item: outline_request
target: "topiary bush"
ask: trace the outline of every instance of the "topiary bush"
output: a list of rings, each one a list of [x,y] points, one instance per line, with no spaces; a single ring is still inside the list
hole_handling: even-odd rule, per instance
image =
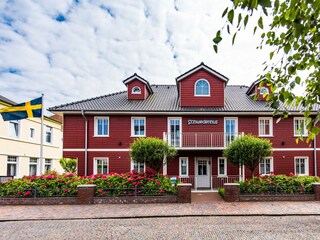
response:
[[[312,183],[320,182],[320,178],[315,176],[295,176],[291,173],[289,176],[283,175],[268,175],[256,177],[251,179],[247,179],[244,181],[239,181],[240,187],[240,192],[243,193],[253,193],[251,194],[258,193],[270,194],[279,193],[312,193],[313,191],[312,187]]]

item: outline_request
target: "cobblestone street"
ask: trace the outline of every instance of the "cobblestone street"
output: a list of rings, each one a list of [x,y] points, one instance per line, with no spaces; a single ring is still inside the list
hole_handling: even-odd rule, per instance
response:
[[[217,217],[187,217],[151,218],[129,219],[102,219],[80,220],[64,220],[5,222],[0,223],[1,239],[273,239],[288,239],[292,240],[297,239],[320,239],[319,216],[287,216],[279,217],[263,216],[259,217],[255,216],[243,217]]]

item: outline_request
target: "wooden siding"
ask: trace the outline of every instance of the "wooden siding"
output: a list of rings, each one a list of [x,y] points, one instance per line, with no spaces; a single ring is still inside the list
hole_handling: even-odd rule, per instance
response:
[[[113,115],[100,115],[109,117],[109,137],[94,137],[94,115],[86,115],[88,122],[88,149],[96,149],[88,152],[88,174],[93,174],[93,157],[109,157],[109,172],[126,172],[130,170],[130,156],[127,150],[135,138],[131,136],[131,117],[136,115],[129,116]],[[308,143],[300,141],[298,145],[294,136],[293,121],[293,117],[286,119],[282,119],[278,124],[275,117],[273,120],[273,137],[265,137],[273,143],[273,147],[277,149],[285,149],[292,148],[297,150],[273,151],[274,163],[274,171],[277,175],[281,173],[288,174],[294,171],[294,156],[305,156],[309,157],[309,174],[313,176],[314,172],[313,141]],[[64,157],[74,157],[78,159],[78,175],[84,175],[84,131],[85,121],[81,115],[64,115],[64,143],[63,145],[66,150],[63,154]],[[224,132],[224,117],[218,116],[182,116],[182,132]],[[167,166],[168,175],[179,175],[179,157],[189,157],[189,174],[194,175],[195,157],[212,157],[212,174],[217,176],[217,158],[222,156],[222,150],[193,150],[180,150],[178,156]],[[167,116],[146,116],[146,136],[151,136],[163,139],[163,132],[168,132],[168,120]],[[258,116],[240,116],[238,119],[238,128],[239,132],[250,133],[254,135],[258,135]],[[218,120],[218,125],[188,125],[189,119],[198,120]],[[227,171],[228,175],[238,175],[238,167],[228,163]],[[318,176],[320,173],[320,151],[317,151],[318,162],[317,166]],[[317,147],[320,148],[320,136],[317,136]],[[79,151],[67,151],[67,149],[79,149]],[[247,170],[246,177],[250,177],[251,173]],[[306,147],[310,150],[298,150]],[[112,149],[116,149],[121,151],[112,151]],[[255,173],[258,175],[258,168]],[[102,151],[107,149],[110,151]],[[101,148],[101,151],[96,150]]]
[[[224,92],[225,82],[217,77],[211,74],[205,70],[202,69],[189,76],[179,82],[180,96],[180,105],[183,106],[224,106]],[[195,89],[194,89],[196,81],[200,79],[205,79],[209,82],[210,86],[210,96],[195,96],[194,93]]]
[[[130,82],[129,82],[127,86],[128,94],[128,99],[131,100],[142,100],[146,99],[149,95],[149,91],[147,89],[146,85],[142,82],[138,80],[134,80]],[[141,90],[141,94],[132,94],[132,89],[137,86],[138,88],[139,86]]]

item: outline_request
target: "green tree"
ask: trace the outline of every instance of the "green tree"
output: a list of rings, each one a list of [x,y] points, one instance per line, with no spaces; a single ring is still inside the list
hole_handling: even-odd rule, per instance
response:
[[[262,159],[270,155],[272,151],[271,152],[272,145],[270,141],[265,139],[255,137],[251,135],[244,135],[238,137],[228,145],[228,147],[224,150],[223,155],[230,162],[235,165],[243,165],[247,167],[252,173],[252,177],[254,177],[254,171],[259,164]]]
[[[143,162],[158,173],[163,165],[163,161],[166,156],[167,162],[174,158],[178,152],[167,144],[167,143],[160,139],[152,137],[147,138],[139,138],[134,141],[130,146],[131,151],[130,152],[131,158],[138,162]]]
[[[218,52],[218,45],[221,41],[223,32],[226,28],[227,33],[233,35],[232,40],[233,45],[238,32],[246,29],[250,18],[252,19],[253,14],[260,14],[258,20],[253,25],[253,33],[256,34],[256,30],[260,28],[261,36],[261,44],[259,48],[267,47],[271,49],[269,57],[264,64],[264,69],[258,78],[264,81],[272,88],[272,93],[266,96],[270,106],[275,109],[275,114],[281,113],[283,117],[287,117],[289,113],[287,106],[298,106],[302,107],[306,122],[307,129],[310,130],[309,139],[311,139],[320,132],[320,128],[316,126],[320,117],[319,108],[315,108],[315,104],[319,104],[320,86],[320,12],[320,0],[232,0],[232,6],[225,9],[221,16],[227,20],[224,27],[217,32],[213,40],[214,44],[214,50]],[[293,90],[298,88],[300,89],[305,88],[305,96],[296,95]],[[311,117],[309,113],[313,110],[317,111],[317,117]],[[281,102],[286,108],[280,111]]]
[[[77,170],[77,159],[71,158],[61,158],[59,161],[59,162],[61,166],[64,170],[67,173],[71,173],[76,174]]]

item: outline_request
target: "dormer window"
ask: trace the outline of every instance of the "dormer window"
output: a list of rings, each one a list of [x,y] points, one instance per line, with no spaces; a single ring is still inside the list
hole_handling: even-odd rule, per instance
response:
[[[265,87],[260,87],[260,93],[261,95],[268,94],[269,94],[269,89]]]
[[[208,81],[203,79],[198,80],[195,84],[195,96],[210,96],[210,86]]]
[[[132,94],[141,94],[141,90],[140,87],[136,86],[132,88]]]

